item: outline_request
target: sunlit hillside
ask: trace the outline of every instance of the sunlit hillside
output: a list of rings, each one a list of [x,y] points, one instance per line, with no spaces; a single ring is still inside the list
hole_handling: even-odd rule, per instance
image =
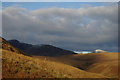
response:
[[[6,50],[2,50],[3,56],[2,58],[3,62],[3,78],[105,78],[105,76],[93,73],[90,73],[79,69],[65,64],[59,63],[48,61],[44,59],[39,59],[31,57],[26,56],[22,54],[18,54],[14,52],[11,52]]]
[[[33,57],[41,58],[45,58],[49,60],[54,61],[61,63],[62,63],[73,66],[78,68],[89,72],[98,73],[106,76],[113,77],[118,77],[118,53],[92,53],[88,54],[78,54],[66,56],[54,57],[49,57],[41,56],[43,57],[39,56],[35,56]]]

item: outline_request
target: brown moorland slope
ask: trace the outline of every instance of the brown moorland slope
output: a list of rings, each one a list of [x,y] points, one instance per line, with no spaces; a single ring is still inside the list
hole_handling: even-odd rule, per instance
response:
[[[49,60],[54,61],[61,63],[67,64],[78,68],[89,72],[99,73],[105,75],[105,76],[114,77],[118,77],[118,53],[92,53],[88,54],[78,54],[66,56],[54,57],[49,57],[41,56],[43,57],[39,56],[35,56],[33,57],[41,58],[45,58]]]
[[[118,77],[119,68],[118,70],[119,66],[118,65],[118,54],[120,53],[101,53],[100,53],[98,58],[97,56],[98,59],[99,60],[95,63],[89,66],[86,70],[86,71],[90,72],[99,73],[107,76],[114,77]]]
[[[106,77],[98,74],[87,72],[71,66],[65,64],[53,62],[47,60],[34,58],[33,57],[29,57],[22,54],[18,54],[14,52],[11,52],[7,50],[2,50],[3,58],[2,56],[3,64],[2,63],[3,71],[3,78],[104,78]]]
[[[5,38],[0,37],[0,48],[10,51],[18,53],[23,54],[23,52],[17,48],[12,46],[13,45],[9,45],[11,44],[4,39]]]

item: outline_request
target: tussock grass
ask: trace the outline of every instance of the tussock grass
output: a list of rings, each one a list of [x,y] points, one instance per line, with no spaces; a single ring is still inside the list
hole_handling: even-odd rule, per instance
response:
[[[39,56],[34,56],[32,57],[41,58],[45,58],[49,60],[54,61],[61,63],[67,64],[68,65],[73,66],[86,71],[89,72],[101,74],[107,76],[114,78],[114,77],[118,77],[118,54],[120,53],[112,53],[108,52],[110,53],[106,52],[108,53],[98,53],[82,54],[78,54],[66,56],[54,57],[49,57],[41,56],[43,57]]]
[[[2,55],[3,55],[2,59],[3,63],[2,68],[3,66],[3,78],[106,78],[105,76],[93,73],[90,73],[79,69],[65,64],[49,61],[45,59],[39,59],[23,55],[24,54],[18,54],[14,52],[11,52],[7,50],[2,50]]]

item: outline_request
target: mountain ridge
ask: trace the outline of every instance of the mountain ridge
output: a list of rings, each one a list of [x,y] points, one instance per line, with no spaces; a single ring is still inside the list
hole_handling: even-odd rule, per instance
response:
[[[37,45],[27,44],[28,43],[23,43],[17,40],[8,40],[8,41],[11,45],[20,49],[26,53],[33,55],[46,56],[57,56],[68,55],[77,54],[71,51],[67,50],[57,47],[53,46],[54,45],[42,44],[41,46]]]

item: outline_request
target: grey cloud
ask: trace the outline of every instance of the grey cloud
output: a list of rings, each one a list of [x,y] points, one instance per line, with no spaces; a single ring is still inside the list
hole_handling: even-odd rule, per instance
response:
[[[84,48],[90,49],[91,46],[94,47],[97,46],[99,47],[100,44],[103,44],[107,46],[105,47],[110,47],[106,45],[112,43],[116,44],[117,42],[118,35],[117,16],[117,6],[100,6],[98,7],[89,7],[77,9],[59,8],[46,8],[35,10],[30,10],[32,11],[23,8],[15,7],[11,7],[5,8],[4,7],[2,17],[3,15],[3,37],[5,37],[7,39],[17,39],[22,41],[25,42],[36,44],[52,44],[58,46],[63,47],[67,49],[78,49],[83,47],[84,45]],[[114,45],[113,47],[117,47],[116,48],[118,47]],[[88,45],[92,45],[90,46],[86,46]]]

